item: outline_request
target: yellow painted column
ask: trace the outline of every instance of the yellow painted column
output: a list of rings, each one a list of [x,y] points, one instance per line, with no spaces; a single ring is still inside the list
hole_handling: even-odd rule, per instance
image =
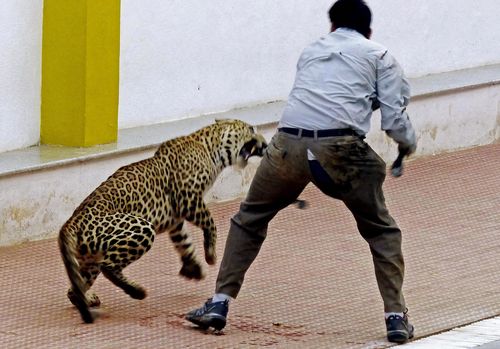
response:
[[[113,142],[117,140],[119,75],[120,21],[120,0],[44,0],[43,22],[42,60],[41,143],[46,144],[53,144],[80,147]]]

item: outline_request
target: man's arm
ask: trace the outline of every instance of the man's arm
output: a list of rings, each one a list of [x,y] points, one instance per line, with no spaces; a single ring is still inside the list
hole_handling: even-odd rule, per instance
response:
[[[408,155],[414,152],[416,148],[416,136],[408,115],[406,111],[406,106],[408,105],[410,97],[410,88],[402,69],[396,60],[386,51],[379,59],[377,63],[377,98],[380,105],[381,115],[381,127],[392,139],[398,143],[400,151],[404,150]]]

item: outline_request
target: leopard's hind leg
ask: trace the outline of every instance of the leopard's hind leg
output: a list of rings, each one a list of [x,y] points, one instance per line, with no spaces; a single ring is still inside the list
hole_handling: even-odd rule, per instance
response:
[[[106,278],[133,298],[136,299],[143,299],[147,296],[145,289],[136,283],[127,279],[123,274],[122,270],[131,263],[137,260],[151,248],[154,241],[155,233],[154,228],[151,223],[132,215],[122,214],[115,214],[112,221],[115,230],[105,236],[106,241],[102,244],[106,246],[104,257],[100,265],[100,270]]]
[[[123,274],[121,266],[104,264],[101,266],[101,270],[104,276],[109,280],[116,286],[120,288],[127,294],[132,298],[141,300],[147,296],[146,291],[143,287],[136,283],[127,279]]]
[[[182,267],[179,274],[189,279],[195,279],[199,280],[205,277],[202,267],[200,263],[197,259],[195,249],[190,236],[186,230],[184,226],[184,222],[182,222],[169,232],[170,238],[174,245],[181,258],[182,263]]]
[[[100,272],[98,264],[94,263],[88,264],[80,268],[80,273],[85,283],[85,287],[84,292],[86,292],[86,301],[89,307],[96,307],[100,305],[100,301],[98,297],[95,293],[88,291],[91,287],[95,281]],[[68,291],[67,295],[72,304],[76,305],[75,296],[72,287]]]

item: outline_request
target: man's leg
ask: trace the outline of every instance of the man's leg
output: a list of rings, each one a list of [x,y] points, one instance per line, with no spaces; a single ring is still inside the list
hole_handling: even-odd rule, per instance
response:
[[[364,183],[344,201],[355,217],[360,233],[368,243],[372,254],[378,287],[384,303],[387,333],[388,341],[402,343],[413,337],[415,328],[409,322],[406,313],[406,307],[402,289],[404,274],[404,261],[401,246],[401,232],[386,208],[382,188],[382,180],[378,180],[375,175],[372,182],[369,178],[365,178]]]
[[[368,243],[372,254],[377,282],[384,304],[384,308],[385,312],[404,312],[406,308],[405,302],[402,291],[402,287],[404,275],[404,261],[401,248],[401,232],[386,208],[381,186],[382,186],[380,179],[374,178],[372,180],[366,177],[363,184],[359,186],[355,192],[349,194],[348,198],[343,200],[352,213],[357,223],[358,230]]]
[[[355,218],[359,231],[369,245],[373,260],[378,287],[384,303],[384,308],[387,319],[388,336],[389,340],[399,342],[404,341],[413,336],[413,327],[408,322],[405,314],[406,307],[402,289],[404,274],[404,261],[401,248],[401,232],[394,220],[390,215],[386,207],[382,187],[385,177],[386,166],[382,159],[361,139],[354,142],[343,144],[331,144],[318,152],[319,161],[326,175],[320,176],[316,175],[315,182],[321,190],[327,194],[344,202]],[[325,177],[330,177],[331,181],[324,180]]]
[[[295,201],[309,181],[305,146],[301,140],[278,132],[270,143],[253,179],[246,199],[241,203],[239,212],[232,218],[224,252],[216,283],[216,295],[202,308],[192,311],[187,315],[187,319],[203,327],[213,327],[210,314],[206,311],[214,304],[225,303],[225,308],[221,306],[227,314],[227,297],[236,298],[242,285],[246,272],[258,254],[267,234],[268,222],[282,209]],[[218,321],[222,318],[215,315]],[[219,322],[218,327],[222,327]]]

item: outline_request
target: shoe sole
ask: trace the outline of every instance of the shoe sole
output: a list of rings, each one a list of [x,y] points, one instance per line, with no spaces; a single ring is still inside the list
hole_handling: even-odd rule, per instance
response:
[[[197,318],[193,318],[187,317],[186,319],[191,322],[195,324],[201,328],[205,330],[211,327],[219,331],[223,329],[226,325],[226,318],[221,315],[213,314],[207,314]]]
[[[413,338],[413,330],[410,334],[406,331],[396,330],[394,331],[390,331],[387,333],[387,337],[389,341],[389,342],[402,343],[403,343],[412,338]]]

